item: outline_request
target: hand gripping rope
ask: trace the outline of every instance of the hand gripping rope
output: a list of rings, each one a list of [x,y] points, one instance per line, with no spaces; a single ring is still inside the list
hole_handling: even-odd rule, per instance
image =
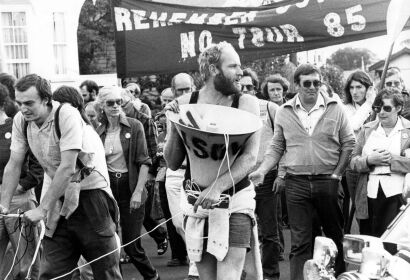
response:
[[[23,231],[23,230],[21,226],[21,221],[23,213],[18,213],[20,214],[0,214],[0,217],[16,218],[18,220],[20,232],[19,236],[16,250],[15,255],[14,255],[12,264],[9,271],[5,277],[6,280],[10,275],[11,274],[16,262],[17,256],[19,251],[20,243]],[[45,234],[45,226],[44,221],[41,220],[39,223],[40,229],[41,229],[38,242],[36,246],[36,248],[32,261],[30,265],[25,279],[27,280],[31,280],[31,275],[32,267],[34,264],[38,254],[40,246]]]

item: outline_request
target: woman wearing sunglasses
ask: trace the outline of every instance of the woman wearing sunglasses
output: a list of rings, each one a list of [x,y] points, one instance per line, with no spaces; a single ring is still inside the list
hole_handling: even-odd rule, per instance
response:
[[[352,159],[350,165],[353,170],[360,173],[356,194],[356,215],[360,222],[361,233],[379,237],[398,213],[403,203],[402,194],[405,174],[410,172],[410,158],[403,157],[405,149],[410,148],[410,122],[402,117],[400,115],[404,102],[401,93],[395,89],[384,89],[377,95],[372,108],[379,118],[375,121],[365,124],[358,134],[356,146],[352,154]]]
[[[122,240],[124,245],[140,236],[144,218],[145,210],[144,203],[147,196],[145,185],[151,160],[148,155],[146,142],[142,124],[138,120],[126,117],[121,108],[122,102],[121,89],[114,87],[104,87],[99,91],[98,102],[101,109],[100,114],[100,119],[101,125],[96,129],[104,144],[106,158],[109,174],[111,188],[120,210],[120,223],[122,230]],[[130,258],[130,262],[134,265],[145,279],[154,280],[159,278],[158,274],[146,255],[141,243],[140,239],[123,248]]]

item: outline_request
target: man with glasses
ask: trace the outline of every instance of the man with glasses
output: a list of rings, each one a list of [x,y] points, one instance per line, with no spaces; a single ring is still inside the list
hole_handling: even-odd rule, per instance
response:
[[[385,84],[384,83],[385,88],[390,89],[396,89],[400,91],[401,92],[405,102],[401,113],[402,116],[407,119],[410,120],[410,103],[409,92],[405,89],[405,85],[401,75],[400,69],[396,67],[390,67],[387,71],[386,75]]]
[[[247,68],[243,70],[243,75],[240,81],[241,87],[241,92],[245,94],[249,94],[255,96],[257,92],[258,86],[259,88],[259,83],[257,74],[251,69]]]
[[[177,98],[185,94],[187,94],[193,92],[195,87],[193,77],[186,73],[180,73],[176,75],[175,75],[171,81],[171,89],[174,94],[174,98]]]
[[[151,111],[148,105],[142,102],[140,98],[141,94],[141,91],[139,85],[135,83],[130,83],[126,85],[125,89],[128,90],[135,99],[128,100],[124,100],[124,104],[121,106],[126,107],[128,102],[130,102],[136,110],[152,118]]]
[[[321,77],[319,69],[309,63],[298,66],[294,74],[294,81],[298,92],[297,96],[278,109],[275,117],[274,136],[262,163],[258,169],[249,176],[255,184],[261,184],[266,173],[278,164],[278,163],[286,149],[286,155],[283,163],[286,168],[286,196],[289,209],[293,209],[288,214],[292,238],[291,239],[290,268],[292,280],[298,280],[303,279],[303,268],[305,261],[312,257],[312,218],[315,210],[319,218],[325,235],[334,241],[339,251],[343,253],[343,223],[342,204],[343,192],[340,181],[355,143],[355,137],[342,107],[335,101],[320,93]],[[338,254],[336,261],[336,275],[342,273],[345,269],[343,254]]]

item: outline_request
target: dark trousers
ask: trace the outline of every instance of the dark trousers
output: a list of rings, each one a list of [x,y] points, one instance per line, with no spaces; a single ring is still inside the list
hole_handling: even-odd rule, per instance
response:
[[[170,245],[172,252],[172,259],[178,259],[182,261],[186,260],[187,256],[186,246],[184,241],[182,237],[177,232],[172,220],[169,220],[166,224],[169,240]],[[170,211],[167,198],[165,186],[165,182],[159,182],[159,191],[161,203],[162,211],[163,209],[164,218],[167,220],[172,217]]]
[[[360,173],[353,171],[349,169],[350,170],[346,170],[346,181],[348,190],[352,204],[351,207],[348,218],[345,215],[345,221],[347,218],[347,222],[345,225],[345,232],[346,234],[350,233],[352,223],[356,207],[355,202],[356,194],[356,190],[359,178],[360,177]],[[365,234],[362,231],[359,222],[359,230],[361,234]],[[346,196],[345,199],[346,201]]]
[[[159,223],[158,221],[152,218],[150,214],[151,212],[153,195],[154,191],[154,186],[153,184],[151,185],[147,185],[148,196],[147,200],[145,204],[145,214],[143,224],[143,225],[148,233],[149,232],[150,237],[154,239],[154,241],[158,244],[164,242],[167,237],[167,231],[164,226],[159,226],[158,228]],[[156,226],[158,227],[154,230],[153,230]]]
[[[76,267],[81,254],[88,261],[94,260],[104,254],[114,250],[117,246],[115,235],[115,225],[110,214],[112,210],[109,199],[103,191],[97,190],[80,191],[79,205],[69,219],[61,217],[52,238],[45,237],[43,241],[43,253],[41,257],[40,274],[40,280],[48,280],[67,273]],[[91,264],[91,266],[95,279],[122,279],[119,268],[119,253],[113,253]],[[70,275],[60,279],[72,279]]]
[[[376,199],[368,198],[368,203],[369,219],[365,220],[360,220],[361,234],[364,234],[379,237],[384,233],[388,226],[394,219],[400,211],[400,207],[402,206],[404,202],[401,194],[395,195],[387,198],[384,193],[380,185],[379,185],[377,197]]]
[[[339,252],[343,252],[343,216],[342,211],[343,195],[343,191],[339,181],[330,179],[324,175],[313,176],[295,175],[288,175],[286,179],[286,193],[291,234],[290,269],[291,280],[303,280],[303,268],[304,264],[307,260],[312,258],[312,232],[314,212],[316,210],[317,215],[326,236],[332,239],[335,243]],[[343,258],[343,254],[339,253],[336,260],[335,270],[337,275],[345,271],[345,264]]]
[[[262,250],[262,265],[264,278],[272,278],[277,277],[278,279],[280,274],[279,269],[279,264],[280,244],[278,232],[278,219],[277,221],[278,196],[272,192],[273,183],[276,177],[276,170],[268,173],[267,174],[262,185],[256,188],[257,195],[256,196],[256,207],[255,212],[258,216],[259,224],[261,230],[262,240],[261,238]]]
[[[130,204],[131,192],[129,186],[128,173],[123,173],[121,178],[117,178],[114,173],[109,173],[112,192],[118,204],[120,211],[120,223],[122,231],[122,240],[123,244],[126,244],[140,236],[143,222],[145,209],[144,205],[137,209],[130,212]],[[157,272],[148,258],[142,246],[141,239],[139,239],[124,248],[125,253],[130,257],[130,261],[138,270],[145,279],[155,279]],[[95,279],[99,279],[97,276]]]

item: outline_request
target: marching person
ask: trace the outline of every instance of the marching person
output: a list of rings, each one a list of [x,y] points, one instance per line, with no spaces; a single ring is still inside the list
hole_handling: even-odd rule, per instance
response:
[[[227,252],[223,251],[223,259],[218,253],[218,260],[215,255],[208,252],[210,244],[198,255],[193,253],[191,244],[187,244],[189,259],[195,259],[201,279],[239,279],[243,269],[247,250],[251,248],[251,237],[253,232],[255,203],[253,199],[255,195],[252,183],[248,180],[247,175],[256,162],[259,145],[260,132],[256,132],[246,141],[240,154],[230,168],[232,172],[227,172],[218,177],[213,186],[199,186],[201,191],[194,205],[192,212],[187,212],[187,223],[191,224],[192,228],[186,230],[186,238],[190,236],[190,231],[201,232],[205,238],[211,230],[216,225],[209,223],[209,230],[207,234],[203,228],[195,228],[195,221],[201,224],[204,220],[202,216],[198,216],[196,212],[206,215],[210,215],[214,204],[218,203],[222,193],[233,192],[232,179],[235,184],[235,192],[232,197],[231,204],[242,202],[238,211],[230,214],[229,223]],[[248,95],[241,95],[239,81],[242,75],[241,65],[239,56],[230,43],[222,42],[216,45],[211,45],[200,54],[199,61],[200,72],[205,83],[201,89],[190,94],[185,94],[178,98],[178,102],[174,101],[168,104],[168,108],[178,112],[178,104],[211,104],[236,108],[247,111],[259,117],[259,103],[255,97]],[[182,140],[176,131],[176,127],[172,125],[169,137],[165,145],[164,154],[168,167],[173,170],[180,168],[187,155]],[[191,179],[189,173],[186,173],[186,180]]]
[[[24,220],[29,223],[36,223],[44,219],[46,223],[46,236],[43,241],[43,256],[41,262],[39,279],[46,280],[68,273],[75,268],[81,255],[90,261],[116,249],[117,243],[115,236],[118,209],[109,187],[109,182],[103,146],[93,128],[85,123],[78,110],[67,104],[62,105],[52,100],[51,88],[47,80],[35,74],[29,74],[16,82],[16,101],[21,110],[14,118],[11,142],[11,155],[4,172],[0,208],[2,213],[8,213],[11,199],[17,187],[25,154],[29,147],[47,174],[42,193],[42,199],[38,208],[24,212]],[[119,269],[119,254],[111,254],[91,264],[95,279],[122,279]]]
[[[364,124],[369,122],[373,118],[372,109],[372,105],[376,96],[376,93],[373,87],[373,82],[368,74],[360,70],[358,70],[349,75],[344,88],[345,96],[345,104],[344,106],[347,117],[351,126],[354,131],[356,138],[360,130]],[[359,176],[360,174],[354,171],[348,166],[346,169],[346,181],[348,194],[345,194],[344,208],[345,220],[345,232],[350,232],[350,226],[356,206],[355,203],[355,194]],[[350,198],[352,202],[352,209],[349,216],[349,210]]]
[[[291,235],[290,272],[292,280],[303,280],[303,265],[312,255],[312,219],[314,211],[316,211],[326,236],[334,241],[339,251],[343,252],[343,220],[342,207],[343,192],[340,181],[354,146],[355,140],[354,135],[343,109],[336,101],[320,94],[321,76],[319,69],[309,64],[301,64],[294,73],[294,81],[297,86],[298,93],[296,97],[279,108],[276,114],[274,136],[271,143],[259,168],[248,177],[257,185],[261,184],[266,173],[278,164],[285,150],[286,154],[284,164],[286,171],[286,195]],[[339,254],[336,260],[335,270],[337,275],[345,270],[343,255]]]
[[[359,173],[359,177],[356,194],[356,215],[360,222],[360,228],[361,234],[365,234],[380,237],[394,218],[398,214],[403,203],[402,194],[405,174],[410,172],[410,159],[406,151],[410,146],[410,122],[400,115],[404,102],[401,92],[396,89],[383,89],[378,94],[373,104],[373,109],[377,114],[378,119],[372,122],[366,123],[359,133],[357,138],[357,142],[353,152],[350,165],[353,170]]]
[[[255,195],[256,205],[255,213],[258,218],[258,225],[260,229],[259,235],[261,244],[262,264],[264,280],[278,280],[280,275],[279,266],[279,262],[281,247],[279,233],[278,215],[280,204],[280,194],[275,193],[273,189],[274,183],[278,175],[278,173],[276,165],[265,177],[263,184],[255,187],[256,197]],[[260,110],[260,117],[263,124],[257,160],[257,162],[253,170],[256,170],[263,159],[264,154],[269,143],[273,136],[274,126],[274,117],[279,106],[273,102],[262,99],[258,99]],[[243,70],[244,74],[240,81],[242,88],[242,93],[247,94],[256,95],[252,92],[253,88],[248,86],[252,80],[249,74],[253,72],[250,68]]]
[[[0,279],[6,279],[6,275],[11,268],[6,265],[11,265],[11,261],[6,260],[7,246],[11,242],[11,252],[16,253],[16,258],[21,261],[17,267],[17,274],[14,274],[14,279],[25,279],[34,256],[35,250],[38,240],[38,232],[35,225],[25,223],[18,227],[19,222],[17,218],[0,216]],[[28,152],[25,158],[17,188],[12,198],[9,211],[15,214],[19,211],[24,212],[36,208],[36,200],[33,189],[42,183],[43,171],[34,157]],[[0,191],[2,188],[2,180],[4,169],[10,157],[10,150],[13,120],[6,116],[5,107],[9,100],[9,94],[8,90],[5,86],[0,84]],[[39,257],[37,256],[31,271],[31,277],[38,280],[39,266]],[[20,233],[27,242],[17,248],[18,241]]]
[[[143,126],[140,121],[125,116],[121,109],[122,97],[119,88],[113,87],[104,87],[100,90],[98,101],[101,111],[100,121],[101,125],[97,128],[97,132],[100,136],[104,145],[111,189],[119,206],[120,212],[120,223],[122,231],[122,239],[124,245],[140,236],[145,213],[145,209],[144,204],[147,197],[147,192],[145,185],[151,160],[148,155]],[[130,257],[130,261],[138,270],[146,280],[153,280],[160,279],[158,274],[146,255],[141,242],[141,238],[129,245],[124,247],[126,254]]]

